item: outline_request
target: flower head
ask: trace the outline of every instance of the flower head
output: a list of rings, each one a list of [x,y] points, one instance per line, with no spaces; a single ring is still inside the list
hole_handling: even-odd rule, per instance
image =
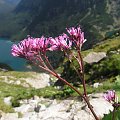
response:
[[[26,39],[25,39],[19,43],[17,44],[19,45],[14,44],[12,47],[12,51],[11,49],[12,52],[12,55],[18,57],[29,59],[32,57],[33,57],[38,54],[40,53],[38,52],[45,52],[47,49],[49,43],[47,39],[46,38],[42,36],[41,38],[35,38],[29,37]]]
[[[115,102],[116,95],[115,94],[115,90],[108,90],[107,93],[105,93],[103,97],[106,99],[104,100],[107,100],[109,102]]]
[[[38,51],[41,52],[46,52],[46,51],[48,48],[49,44],[49,40],[43,36],[40,38],[34,38],[32,45],[33,49]]]
[[[25,39],[19,43],[17,44],[19,45],[13,44],[12,48],[11,52],[12,50],[12,55],[18,57],[25,58],[23,57],[29,58],[27,57],[33,56],[32,45],[32,39],[28,38],[29,39]]]
[[[80,27],[76,27],[78,28],[70,27],[72,28],[68,28],[67,31],[69,35],[69,40],[70,38],[73,42],[73,44],[74,42],[76,46],[80,48],[81,48],[81,47],[86,40],[85,38],[84,40],[84,32],[82,32]]]
[[[68,37],[64,32],[63,34],[55,38],[51,38],[53,37],[49,38],[50,46],[49,50],[51,51],[56,50],[63,50],[70,49],[72,45],[72,43],[69,39],[68,41]]]

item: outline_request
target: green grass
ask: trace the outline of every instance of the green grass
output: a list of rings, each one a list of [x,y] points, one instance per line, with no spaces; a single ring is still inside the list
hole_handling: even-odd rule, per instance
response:
[[[84,57],[89,53],[94,51],[95,52],[106,52],[106,53],[111,50],[116,48],[120,48],[120,36],[118,37],[117,37],[113,39],[109,39],[105,41],[103,41],[100,43],[96,45],[91,49],[83,51],[82,52],[83,57]]]
[[[10,112],[8,113],[10,113],[14,112],[14,108],[13,110],[12,106],[6,105],[3,100],[3,99],[0,98],[0,110],[1,110],[6,113]]]
[[[46,98],[49,98],[54,99],[52,98],[60,99],[64,99],[68,97],[75,97],[79,96],[79,95],[68,87],[66,86],[61,90],[55,89],[55,88],[51,86],[51,87],[42,88],[42,89],[25,88],[19,85],[12,85],[2,82],[0,82],[0,110],[4,111],[5,112],[14,112],[11,106],[7,105],[3,102],[3,98],[5,97],[12,96],[12,101],[11,99],[12,105],[12,106],[16,107],[20,105],[19,100],[24,99],[28,99],[36,95],[38,96],[42,96]],[[116,76],[116,82],[111,81],[111,82],[108,80],[107,79],[104,83],[103,81],[103,86],[99,86],[98,88],[94,88],[90,85],[87,85],[87,90],[88,94],[94,93],[105,92],[107,90],[112,89],[116,90],[117,93],[120,98],[120,84],[118,84],[119,80],[118,81],[119,76],[118,79]],[[83,89],[81,85],[78,87],[77,87],[83,94]]]
[[[13,107],[18,106],[20,105],[19,100],[24,99],[28,99],[36,95],[38,96],[42,96],[46,98],[53,98],[60,99],[64,99],[71,96],[73,97],[75,96],[79,96],[79,95],[68,87],[65,86],[62,90],[55,89],[53,86],[47,87],[40,89],[35,89],[31,87],[27,88],[24,87],[20,85],[9,84],[4,82],[2,77],[0,77],[0,110],[4,111],[5,112],[13,112],[13,111],[12,107],[7,105],[3,102],[3,98],[5,97],[12,96],[12,101],[11,99],[12,105]],[[110,54],[110,51],[120,49],[120,37],[115,37],[117,38],[106,40],[108,41],[103,41],[102,44],[99,44],[93,47],[93,49],[87,50],[82,52],[82,55],[85,56],[92,51],[99,52],[101,52],[102,51],[107,53],[108,57],[102,61],[96,64],[92,65],[92,67],[86,69],[93,69],[95,72],[97,69],[98,73],[99,73],[102,75],[103,70],[110,71],[115,69],[115,70],[119,71],[119,65],[120,55],[118,54]],[[91,83],[96,82],[98,81],[99,77],[95,77],[94,79],[89,79],[91,80],[89,84],[87,86],[87,90],[88,94],[100,92],[104,92],[107,90],[112,89],[116,90],[117,94],[119,97],[120,99],[120,76],[118,72],[118,75],[113,76],[113,75],[110,76],[99,82],[103,83],[103,86],[99,86],[98,88],[93,88],[91,85]],[[37,74],[33,72],[20,72],[12,71],[4,72],[0,71],[0,76],[6,76],[15,81],[21,79],[25,80],[23,79],[30,77],[30,78],[34,78],[34,74],[35,75]],[[78,80],[74,76],[73,69],[71,65],[70,64],[70,68],[68,67],[65,68],[68,70],[70,77],[72,77],[73,80]],[[58,69],[57,68],[58,72],[62,73],[64,69],[63,69],[62,65]],[[83,94],[83,89],[81,85],[77,87]],[[92,74],[87,74],[84,76],[90,78],[90,75]],[[75,61],[72,62],[74,63],[76,67],[77,65]],[[111,65],[115,65],[114,66],[114,69],[112,69],[113,66],[111,68]],[[102,68],[101,69],[101,65],[106,65]],[[64,65],[67,60],[65,58],[64,63]],[[115,62],[117,61],[118,63]],[[13,78],[10,77],[12,76]],[[116,64],[113,64],[114,63]]]
[[[23,78],[34,77],[32,76],[36,73],[33,72],[33,74],[30,72],[24,72],[10,71],[6,72],[2,71],[0,72],[0,76],[12,76],[16,78]]]

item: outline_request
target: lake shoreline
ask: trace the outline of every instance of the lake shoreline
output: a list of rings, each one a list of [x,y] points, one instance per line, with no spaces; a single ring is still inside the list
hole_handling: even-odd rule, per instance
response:
[[[13,57],[11,53],[11,48],[14,43],[11,39],[4,38],[0,38],[0,45],[1,43],[0,52],[0,63],[6,64],[6,65],[10,66],[13,70],[20,71],[28,71],[26,60],[25,60],[21,58]]]

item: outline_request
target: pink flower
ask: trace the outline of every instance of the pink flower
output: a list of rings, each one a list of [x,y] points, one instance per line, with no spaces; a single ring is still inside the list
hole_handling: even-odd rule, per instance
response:
[[[81,47],[86,40],[85,38],[84,40],[84,32],[81,31],[80,27],[75,28],[73,27],[68,29],[67,28],[67,32],[68,32],[70,36],[69,35],[69,39],[73,41],[73,44],[74,42],[76,46],[80,48],[81,48]]]
[[[40,38],[34,38],[32,45],[33,49],[38,51],[41,52],[46,52],[47,48],[48,50],[49,43],[49,39],[48,39],[43,36]]]
[[[106,99],[104,100],[107,100],[109,102],[115,102],[115,98],[116,98],[115,94],[115,90],[108,90],[107,93],[105,93],[103,97]]]
[[[35,38],[29,37],[26,39],[25,39],[19,43],[17,44],[19,45],[15,45],[15,43],[12,47],[12,51],[11,49],[12,53],[12,55],[18,57],[29,59],[33,57],[41,52],[43,53],[44,51],[45,53],[48,48],[48,43],[49,45],[48,39],[46,39],[46,38],[42,36],[41,38]]]
[[[33,52],[33,47],[32,46],[33,40],[32,42],[33,38],[27,38],[29,39],[25,39],[18,44],[19,45],[13,44],[12,48],[11,52],[12,50],[12,55],[18,57],[24,58],[28,58],[32,56],[34,56],[35,52],[34,50]]]
[[[51,38],[53,37],[49,38],[50,46],[49,50],[51,51],[56,50],[63,50],[70,49],[72,45],[72,43],[69,39],[68,41],[68,37],[64,32],[63,34],[55,38]]]

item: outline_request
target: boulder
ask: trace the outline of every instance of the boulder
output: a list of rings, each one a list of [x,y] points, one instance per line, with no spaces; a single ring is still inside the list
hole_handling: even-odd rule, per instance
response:
[[[23,114],[29,112],[34,111],[34,107],[29,104],[24,104],[19,107],[15,107],[14,110],[17,112],[19,112]]]
[[[47,87],[45,86],[49,86],[50,80],[50,76],[49,75],[45,73],[40,73],[42,74],[38,74],[35,76],[34,74],[34,78],[26,78],[25,81],[33,87],[37,89]]]
[[[95,88],[99,88],[97,87],[104,85],[102,83],[96,82],[98,83],[94,83],[93,86]]]
[[[86,57],[83,58],[84,61],[90,64],[92,63],[96,63],[100,61],[101,60],[106,57],[106,53],[104,52],[93,52],[89,53]]]
[[[7,113],[6,115],[5,113],[3,117],[2,115],[2,118],[0,120],[18,120],[18,113]]]
[[[4,99],[4,103],[8,105],[11,105],[11,101],[12,97],[10,95],[9,97],[5,97]]]

